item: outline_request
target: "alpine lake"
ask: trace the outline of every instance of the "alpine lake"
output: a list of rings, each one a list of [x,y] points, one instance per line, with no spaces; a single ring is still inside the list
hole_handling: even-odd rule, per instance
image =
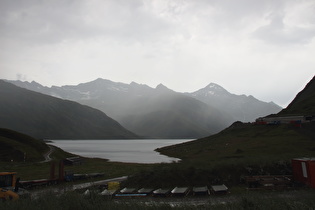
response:
[[[176,144],[187,142],[194,139],[133,139],[131,140],[51,140],[49,144],[56,146],[66,151],[80,156],[94,158],[98,158],[107,159],[112,162],[139,163],[168,163],[175,162],[179,161],[179,159],[162,155],[155,151],[155,149]]]

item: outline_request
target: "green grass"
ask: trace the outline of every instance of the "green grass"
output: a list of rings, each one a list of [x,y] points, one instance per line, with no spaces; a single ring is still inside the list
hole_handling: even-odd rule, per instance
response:
[[[143,164],[121,163],[109,162],[106,160],[94,158],[85,158],[82,165],[70,166],[65,166],[65,171],[69,171],[80,174],[97,173],[104,173],[104,177],[101,179],[113,178],[115,177],[124,176],[136,173],[142,170],[148,170],[154,166],[149,164]],[[22,162],[18,163],[14,162],[0,162],[0,171],[12,171],[16,172],[21,179],[21,181],[25,180],[48,179],[50,178],[50,171],[51,163],[25,162],[27,163]],[[56,177],[59,166],[59,161],[55,159],[56,167],[55,171]]]
[[[216,165],[223,162],[232,163],[240,163],[245,162],[249,164],[259,164],[267,162],[288,161],[292,158],[308,156],[315,156],[315,141],[312,137],[302,134],[307,132],[310,129],[314,129],[315,125],[314,122],[311,127],[309,127],[303,132],[303,128],[295,128],[288,125],[277,125],[271,126],[246,124],[240,127],[229,128],[215,135],[191,142],[181,144],[160,149],[158,151],[166,155],[174,157],[181,158],[184,162],[205,165]]]
[[[42,154],[49,150],[48,146],[41,140],[35,139],[31,137],[11,130],[7,129],[0,128],[0,161],[5,161],[7,162],[12,160],[19,162],[26,160],[27,161],[40,161],[44,159]]]
[[[38,199],[23,199],[13,202],[0,202],[0,209],[13,210],[30,210],[37,210],[46,209],[44,210],[57,209],[84,209],[88,210],[109,209],[126,209],[130,210],[149,209],[211,209],[262,209],[290,209],[294,210],[315,209],[315,202],[314,198],[315,194],[315,190],[300,190],[298,191],[268,192],[247,192],[239,194],[232,194],[224,196],[195,197],[175,198],[163,198],[163,199],[148,197],[150,198],[118,199],[113,199],[99,195],[99,191],[92,191],[90,195],[85,196],[80,192],[71,192],[61,195],[50,193],[42,194]]]

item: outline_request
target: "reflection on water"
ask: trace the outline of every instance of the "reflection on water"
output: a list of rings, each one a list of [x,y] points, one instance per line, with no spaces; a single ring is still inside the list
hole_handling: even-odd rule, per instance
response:
[[[179,140],[167,139],[149,139],[145,140],[141,139],[142,140],[53,140],[51,144],[56,146],[68,152],[76,154],[81,156],[88,157],[92,157],[108,159],[111,161],[118,162],[143,163],[159,163],[163,162],[167,163],[180,160],[175,158],[168,157],[160,154],[154,150],[161,147],[172,145],[184,142],[191,141],[191,139],[183,139]]]

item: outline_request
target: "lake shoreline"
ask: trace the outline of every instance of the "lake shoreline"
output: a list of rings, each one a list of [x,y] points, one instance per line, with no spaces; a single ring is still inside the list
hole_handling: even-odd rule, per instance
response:
[[[110,162],[136,163],[143,164],[166,163],[176,162],[180,161],[180,159],[163,155],[156,151],[156,149],[163,147],[190,141],[195,139],[150,139],[118,140],[113,140],[49,140],[49,144],[56,146],[64,150],[64,151],[84,157],[91,158],[99,158],[108,160]]]

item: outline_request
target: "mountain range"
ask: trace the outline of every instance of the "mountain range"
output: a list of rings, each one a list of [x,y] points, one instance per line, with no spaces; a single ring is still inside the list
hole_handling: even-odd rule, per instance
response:
[[[7,82],[0,80],[0,128],[5,128],[14,130],[31,136],[36,138],[47,139],[122,139],[138,138],[140,137],[125,128],[102,112],[98,110],[72,101],[60,99],[50,96],[21,88]]]
[[[76,85],[57,86],[47,87],[35,82],[8,81],[18,86],[34,91],[59,98],[74,101],[100,110],[110,117],[116,120],[123,126],[129,130],[143,137],[166,138],[198,138],[210,135],[216,133],[225,128],[235,121],[241,121],[245,122],[252,121],[259,117],[279,112],[283,108],[273,103],[268,103],[260,101],[252,96],[238,95],[232,94],[217,84],[211,83],[206,87],[192,93],[180,93],[169,89],[161,84],[154,88],[133,82],[128,84],[102,79],[99,78],[93,81]]]
[[[278,113],[282,108],[276,104],[272,102],[267,103],[259,100],[252,96],[240,95],[233,94],[229,92],[221,86],[211,82],[208,86],[192,93],[186,94],[192,97],[216,108],[228,114],[232,117],[234,121],[248,122],[252,122],[256,120],[259,116],[263,116],[267,115],[271,113]]]
[[[168,168],[164,166],[156,170],[151,170],[145,173],[143,172],[133,175],[128,181],[136,186],[137,183],[142,185],[156,183],[165,183],[165,180],[170,180],[168,185],[190,185],[196,185],[196,183],[209,183],[208,185],[220,183],[224,183],[230,186],[240,186],[240,183],[245,183],[244,177],[283,175],[293,175],[290,181],[290,188],[292,183],[305,187],[310,184],[308,182],[306,186],[296,179],[295,173],[299,171],[293,168],[292,163],[292,159],[312,159],[315,155],[315,76],[289,105],[286,109],[274,115],[276,117],[304,115],[310,117],[308,121],[304,121],[300,124],[296,121],[289,123],[264,124],[235,122],[232,125],[218,133],[207,137],[179,144],[156,149],[161,154],[181,159],[181,162]],[[268,185],[268,189],[278,190],[280,185],[276,184]],[[264,188],[264,182],[257,182],[258,189]]]
[[[221,176],[225,176],[228,180],[230,176],[235,176],[235,183],[239,183],[239,178],[245,174],[252,175],[288,174],[292,173],[291,160],[295,158],[306,157],[314,157],[315,151],[315,76],[284,110],[274,115],[274,117],[293,116],[301,116],[310,117],[308,121],[303,121],[298,127],[295,121],[288,123],[264,124],[235,122],[230,126],[218,133],[214,135],[180,144],[170,146],[156,149],[163,154],[181,159],[183,164],[207,168],[212,166],[217,165],[217,171],[221,170]]]

